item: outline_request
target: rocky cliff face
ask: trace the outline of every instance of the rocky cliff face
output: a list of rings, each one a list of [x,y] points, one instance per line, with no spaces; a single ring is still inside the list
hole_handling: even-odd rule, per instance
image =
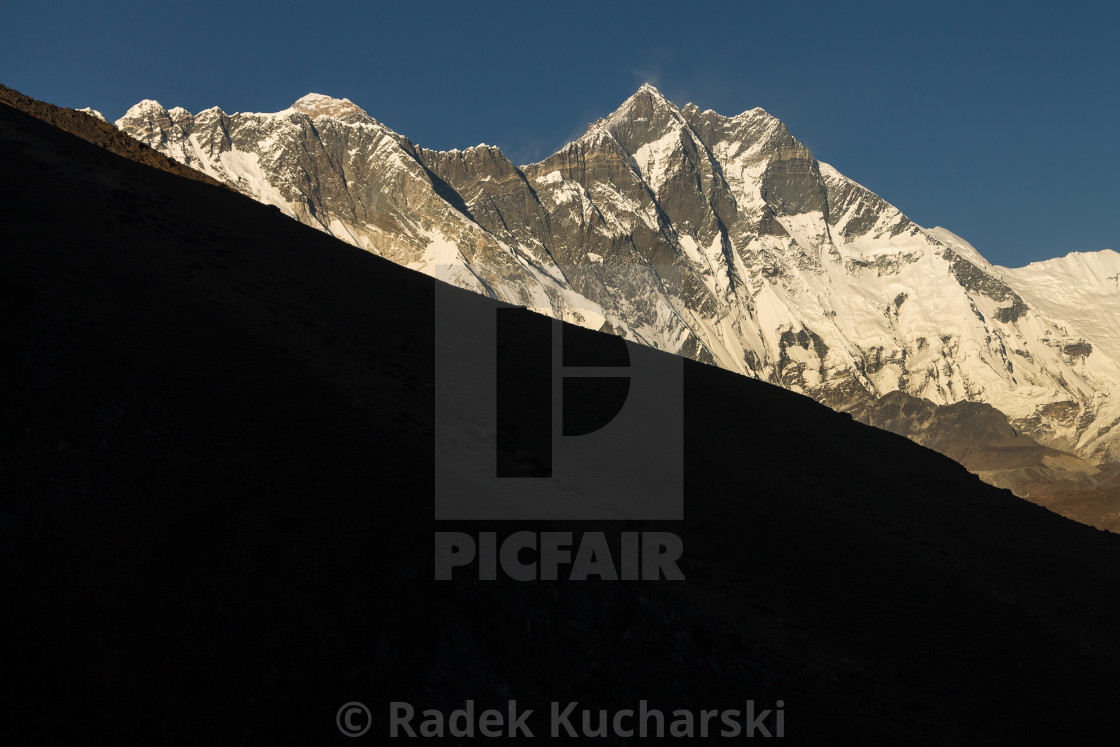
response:
[[[940,406],[960,402],[988,403],[1039,444],[1074,452],[1093,464],[1120,459],[1120,399],[1112,395],[1120,379],[1120,347],[1094,338],[1098,327],[1044,304],[1038,280],[992,266],[965,241],[942,229],[923,229],[873,193],[818,160],[775,118],[757,108],[730,118],[691,104],[679,109],[648,84],[580,137],[540,163],[516,167],[493,145],[441,152],[419,148],[347,100],[310,94],[281,112],[227,114],[215,108],[195,114],[144,100],[116,123],[134,138],[304,222],[394,261],[482,293],[803,392],[838,409],[857,409],[895,390]]]

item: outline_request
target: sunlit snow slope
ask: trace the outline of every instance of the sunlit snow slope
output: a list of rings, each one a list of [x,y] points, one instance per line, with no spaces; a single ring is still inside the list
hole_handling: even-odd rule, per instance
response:
[[[1113,394],[1120,377],[1118,254],[1078,255],[1017,270],[992,267],[970,244],[944,229],[923,229],[872,192],[818,160],[776,119],[758,107],[730,118],[691,104],[679,109],[648,84],[585,134],[540,163],[516,167],[493,145],[443,152],[421,148],[378,122],[350,101],[310,93],[281,112],[227,114],[216,108],[194,114],[143,100],[116,125],[146,144],[334,236],[400,263],[489,295],[803,392],[836,408],[849,409],[898,389],[941,405],[967,400],[989,403],[1007,415],[1018,431],[1096,463],[1120,459],[1120,402]]]

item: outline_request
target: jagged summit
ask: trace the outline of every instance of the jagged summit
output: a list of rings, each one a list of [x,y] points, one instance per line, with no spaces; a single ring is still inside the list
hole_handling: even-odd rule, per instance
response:
[[[642,84],[637,91],[625,100],[607,119],[623,115],[636,109],[643,110],[658,109],[679,114],[689,119],[696,117],[713,117],[724,121],[763,116],[776,119],[762,107],[751,108],[732,116],[725,115],[711,108],[701,109],[695,102],[689,102],[679,108],[663,94],[656,86],[648,82]]]
[[[339,99],[318,93],[308,93],[293,103],[290,108],[306,115],[314,120],[320,117],[326,117],[350,123],[362,122],[373,123],[373,118],[369,116],[367,112],[346,98]]]
[[[299,99],[286,109],[275,112],[243,112],[240,116],[255,117],[274,117],[295,111],[305,115],[313,120],[322,117],[333,119],[352,124],[359,123],[370,124],[376,122],[367,112],[346,98],[340,99],[315,93],[309,93]],[[133,106],[115,123],[122,129],[141,120],[146,120],[152,117],[168,117],[173,120],[206,114],[222,117],[229,116],[216,105],[192,115],[187,109],[178,106],[167,109],[155,99],[144,99]]]
[[[89,115],[103,122],[108,123],[108,121],[103,114],[99,111],[89,107],[85,107],[77,110],[84,113]]]
[[[138,134],[166,130],[175,126],[173,119],[166,109],[157,101],[153,99],[144,99],[128,109],[122,117],[113,123],[117,128],[139,139]]]
[[[352,103],[349,99],[345,98],[341,99],[326,95],[313,92],[309,92],[295,101],[291,108],[298,108],[302,105],[331,104]]]
[[[123,123],[136,119],[148,117],[154,114],[161,115],[167,115],[167,111],[157,100],[151,99],[144,99],[139,102],[128,109],[122,117],[116,121],[116,127],[121,128]]]
[[[626,101],[628,102],[645,99],[649,101],[676,110],[676,106],[657,88],[652,84],[647,82],[642,84],[632,96]]]
[[[645,83],[633,94],[622,103],[616,110],[606,117],[604,121],[612,125],[625,121],[649,121],[653,127],[666,124],[668,120],[681,120],[681,111],[655,87],[651,84]]]
[[[424,150],[436,153],[443,153],[448,155],[459,154],[465,154],[477,151],[492,151],[501,152],[501,149],[497,146],[482,142],[476,145],[461,149],[459,148],[452,148],[446,151],[439,151],[432,149],[424,148]]]

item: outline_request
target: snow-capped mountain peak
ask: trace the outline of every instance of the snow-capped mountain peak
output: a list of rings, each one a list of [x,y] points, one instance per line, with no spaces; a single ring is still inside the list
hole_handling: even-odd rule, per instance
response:
[[[89,107],[85,107],[77,110],[94,117],[102,122],[108,123],[108,121],[104,115],[100,111],[93,109]]]
[[[1064,256],[1015,268],[995,267],[1000,275],[1020,292],[1028,304],[1043,311],[1074,335],[1084,340],[1084,349],[1094,346],[1113,360],[1120,360],[1120,253],[1108,249],[1095,252],[1072,252]]]
[[[320,117],[324,117],[350,123],[362,122],[367,123],[374,123],[373,118],[369,116],[367,112],[346,98],[339,99],[316,93],[308,93],[293,103],[290,108],[301,113],[305,114],[313,120]]]
[[[113,124],[120,129],[124,129],[125,124],[137,122],[142,120],[151,123],[150,126],[154,126],[155,118],[168,118],[168,113],[158,101],[151,99],[144,99],[133,106],[119,119]]]
[[[541,162],[517,168],[492,145],[445,152],[421,148],[379,124],[349,100],[309,93],[280,114],[168,113],[155,102],[141,102],[117,123],[121,129],[167,154],[350,243],[479,292],[791,388],[840,409],[899,390],[941,405],[965,400],[989,403],[1007,415],[1021,432],[1094,461],[1120,458],[1120,396],[1112,396],[1120,379],[1120,322],[1074,315],[1076,305],[1109,310],[1108,282],[1120,283],[1120,254],[1061,260],[1061,287],[1080,283],[1096,296],[1056,293],[1042,284],[1052,268],[994,269],[969,242],[942,228],[923,229],[877,195],[815,158],[779,120],[757,107],[730,118],[691,104],[679,109],[648,83],[580,137]]]
[[[679,109],[651,84],[646,83],[602,121],[602,125],[618,137],[619,131],[634,131],[649,135],[659,135],[685,124]]]

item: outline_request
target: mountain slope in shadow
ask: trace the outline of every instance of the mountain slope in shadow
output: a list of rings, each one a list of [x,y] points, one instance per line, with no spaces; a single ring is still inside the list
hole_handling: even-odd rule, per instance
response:
[[[1120,528],[1120,509],[1117,498],[1120,493],[1120,464],[1093,465],[1073,454],[1042,445],[1014,428],[1004,414],[985,403],[964,401],[942,406],[897,390],[876,399],[862,398],[844,409],[859,421],[907,437],[956,461],[988,483],[1011,490],[1018,496],[1082,523],[1115,532]]]
[[[1112,464],[1094,465],[1069,452],[1042,445],[1014,427],[994,407],[967,400],[950,405],[937,405],[898,391],[874,399],[862,386],[853,384],[813,395],[835,409],[852,414],[861,421],[904,436],[953,458],[988,482],[1078,521],[1114,531],[1120,523],[1117,501],[1120,494],[1120,467]],[[83,112],[56,107],[0,85],[0,101],[114,153],[171,173],[214,184],[220,182],[155,150],[109,124]],[[470,159],[416,148],[397,136],[423,165],[425,175],[421,180],[466,216],[473,214],[458,191],[476,182],[504,193],[511,183],[528,184],[512,178],[514,167],[491,148],[476,152]],[[531,210],[526,214],[516,206],[530,204],[516,197],[517,189],[497,199],[503,208],[483,221],[488,231],[513,230],[522,239],[540,229],[545,217]],[[311,95],[301,105],[313,113],[326,105],[342,107],[343,117],[369,118],[353,104]],[[327,227],[322,194],[302,222]],[[382,221],[397,208],[367,204],[364,209]],[[419,209],[420,196],[405,199],[406,214],[400,220],[407,223]],[[341,191],[327,202],[350,200],[345,177],[332,188]],[[712,358],[693,351],[686,356],[712,363]],[[1068,406],[1047,408],[1048,413],[1068,412]],[[630,294],[644,295],[651,290],[635,287]],[[167,142],[146,138],[158,148]],[[1038,420],[1027,428],[1032,432],[1043,422]],[[459,186],[453,188],[437,171]],[[398,255],[398,264],[408,264]]]
[[[437,522],[433,519],[434,281],[325,236],[239,194],[129,162],[13,109],[0,107],[4,234],[0,280],[0,568],[9,607],[4,671],[19,687],[3,729],[97,743],[346,743],[334,722],[340,705],[357,699],[374,712],[370,738],[384,735],[391,700],[450,711],[471,698],[485,708],[512,700],[546,714],[550,700],[594,708],[742,708],[744,700],[784,704],[786,738],[798,743],[981,744],[1111,741],[1120,685],[1120,538],[1070,521],[987,485],[941,455],[778,388],[700,364],[684,362],[684,521],[624,525],[679,533],[685,547],[681,582],[433,581],[433,530],[522,530],[497,522]],[[567,327],[564,336],[585,360],[610,359],[615,338]],[[552,522],[527,528],[618,531],[616,524]],[[464,304],[491,303],[461,291]]]

